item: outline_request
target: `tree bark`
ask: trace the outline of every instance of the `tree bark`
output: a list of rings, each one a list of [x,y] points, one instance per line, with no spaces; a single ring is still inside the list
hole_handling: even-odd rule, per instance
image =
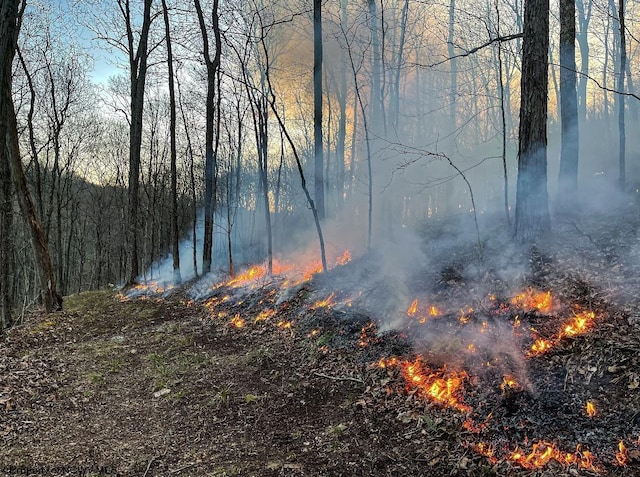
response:
[[[12,318],[11,275],[10,271],[11,265],[12,241],[12,228],[13,218],[11,176],[9,165],[5,158],[0,159],[0,335],[2,335],[2,329],[9,328],[12,324]]]
[[[313,69],[314,101],[314,188],[315,202],[320,220],[324,220],[325,214],[324,180],[323,169],[323,133],[322,129],[323,113],[323,99],[322,76],[323,52],[322,29],[322,0],[314,0],[313,20],[314,26],[314,64]]]
[[[16,117],[12,95],[12,66],[17,46],[17,40],[25,4],[17,0],[3,0],[0,6],[0,59],[0,114],[0,161],[5,163],[3,169],[9,169],[20,208],[30,234],[30,239],[34,252],[42,299],[45,310],[48,313],[61,308],[61,303],[57,296],[55,276],[46,239],[33,201],[29,191],[21,160]]]
[[[547,174],[547,124],[548,64],[549,30],[549,0],[526,0],[524,15],[522,65],[518,171],[516,201],[515,228],[516,239],[522,242],[531,242],[550,229],[550,221],[548,209]]]
[[[576,83],[576,72],[575,49],[576,37],[575,0],[560,0],[560,92],[561,114],[561,151],[558,190],[558,198],[562,203],[573,202],[578,188],[579,131]]]

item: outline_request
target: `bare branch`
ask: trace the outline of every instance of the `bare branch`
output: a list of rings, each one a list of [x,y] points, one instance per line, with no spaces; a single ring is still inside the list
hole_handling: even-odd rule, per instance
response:
[[[481,45],[471,49],[459,54],[448,57],[440,61],[430,64],[410,63],[411,66],[416,66],[426,68],[430,68],[438,66],[448,62],[454,59],[471,56],[481,50],[492,45],[497,42],[501,43],[519,39],[523,37],[523,33],[517,33],[504,36],[500,36],[493,38]]]

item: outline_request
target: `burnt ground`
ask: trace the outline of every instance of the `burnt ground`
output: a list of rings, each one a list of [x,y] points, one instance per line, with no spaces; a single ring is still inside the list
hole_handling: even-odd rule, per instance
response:
[[[614,224],[606,214],[591,213],[578,220],[558,220],[557,233],[535,249],[508,254],[497,232],[484,245],[482,262],[472,244],[454,243],[425,269],[418,266],[406,293],[427,296],[444,311],[423,325],[407,318],[391,332],[383,317],[393,286],[363,279],[376,267],[363,258],[283,294],[278,281],[250,289],[214,288],[199,300],[191,299],[188,288],[163,296],[151,294],[128,299],[114,290],[81,293],[65,298],[65,311],[46,316],[33,312],[0,343],[0,475],[185,476],[510,476],[640,475],[640,274],[636,219]],[[466,408],[462,411],[435,402],[405,379],[406,367],[378,364],[383,357],[413,360],[422,353],[421,365],[442,375],[464,368],[468,375],[455,395]],[[581,310],[594,311],[593,327],[586,333],[556,340],[553,349],[539,356],[524,357],[533,339],[528,330],[535,328],[537,337],[556,337],[566,319]],[[509,284],[516,279],[520,286],[553,291],[554,309],[544,312],[513,306]],[[367,282],[351,306],[313,306],[334,291],[337,303],[345,282]],[[539,469],[526,468],[551,444],[563,452],[564,459],[546,459]],[[424,232],[432,237],[425,250],[433,258],[431,246],[450,230],[445,226]],[[621,439],[627,446],[625,467],[616,462],[616,452]],[[501,386],[504,374],[516,375],[517,385]],[[597,415],[586,416],[585,402],[595,402]],[[502,331],[479,335],[484,322],[489,330],[509,330],[506,342]],[[469,343],[478,344],[477,354],[463,353]],[[504,266],[512,261],[515,276],[505,276]],[[538,441],[546,443],[535,457],[531,450]],[[232,324],[235,316],[243,320],[241,329]],[[524,456],[514,463],[514,450]],[[522,352],[513,353],[514,342]]]

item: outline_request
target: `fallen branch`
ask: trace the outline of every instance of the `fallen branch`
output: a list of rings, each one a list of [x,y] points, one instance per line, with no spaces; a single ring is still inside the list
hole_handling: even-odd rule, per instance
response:
[[[153,456],[149,461],[147,465],[146,469],[143,475],[143,477],[146,477],[149,472],[153,462],[159,458],[159,456]]]

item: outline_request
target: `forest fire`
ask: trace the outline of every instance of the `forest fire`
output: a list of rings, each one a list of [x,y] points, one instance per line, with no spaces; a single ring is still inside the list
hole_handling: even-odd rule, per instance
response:
[[[254,322],[266,321],[267,320],[276,314],[276,310],[272,309],[269,308],[262,311],[254,318]]]
[[[335,297],[335,293],[332,293],[324,299],[319,300],[312,304],[310,308],[313,310],[315,309],[324,308],[328,308],[332,307],[336,303],[334,299]]]
[[[421,325],[427,322],[428,317],[434,317],[441,316],[441,312],[435,305],[431,305],[423,311],[420,310],[418,297],[412,301],[412,302],[406,312],[408,317],[415,318]]]
[[[229,325],[232,327],[239,329],[243,328],[245,325],[245,319],[241,318],[239,314],[237,314],[230,320]]]
[[[400,382],[407,393],[436,406],[465,414],[463,428],[478,437],[490,434],[495,426],[501,425],[494,408],[489,412],[477,396],[492,396],[500,408],[512,413],[519,413],[533,398],[533,388],[525,366],[519,367],[513,363],[544,355],[563,341],[573,339],[590,331],[596,320],[596,312],[575,306],[565,308],[570,312],[569,318],[561,320],[563,309],[550,292],[529,288],[510,298],[502,299],[489,294],[489,307],[485,302],[457,308],[434,293],[448,308],[459,309],[459,313],[451,313],[421,297],[413,299],[406,308],[401,307],[398,315],[411,318],[412,323],[422,325],[415,331],[427,340],[428,351],[412,358],[391,356],[373,361],[370,367],[385,370]],[[258,265],[215,287],[236,289],[246,287],[246,291],[238,291],[209,298],[203,304],[213,316],[226,321],[228,327],[241,330],[249,323],[259,324],[272,319],[274,328],[294,336],[294,320],[284,312],[288,307],[280,291],[308,280],[322,269],[318,261],[295,267],[274,260],[274,275],[281,273],[285,280],[271,282],[266,266]],[[525,438],[525,444],[492,442],[469,443],[469,447],[493,463],[512,463],[526,469],[538,469],[552,462],[578,470],[598,471],[593,453],[577,443],[574,452],[566,452],[550,438],[545,438],[543,433],[533,444]],[[357,291],[320,288],[314,293],[326,293],[302,304],[304,311],[325,310],[313,319],[324,319],[327,310],[335,309],[337,304],[350,306]],[[379,321],[372,319],[354,330],[354,345],[368,354],[385,339],[378,336]],[[299,337],[315,340],[321,333],[319,328],[305,329],[301,319],[296,318],[295,323],[302,331]],[[585,399],[582,414],[592,418],[600,414],[594,401]],[[628,451],[621,440],[614,459],[621,465],[628,463]],[[346,264],[352,258],[346,250],[342,256],[335,258],[335,266]],[[327,344],[317,345],[323,355],[332,351]],[[245,316],[252,316],[248,322],[237,310],[251,307]],[[258,284],[265,287],[258,299],[254,298]],[[305,288],[297,297],[313,296]],[[344,316],[350,316],[351,311],[343,309]],[[432,335],[435,345],[428,341]]]
[[[362,327],[360,334],[360,338],[357,344],[361,347],[365,347],[367,346],[376,340],[377,327],[374,322],[370,322],[370,323]]]
[[[528,453],[518,448],[511,453],[508,459],[527,469],[534,469],[544,467],[551,461],[555,461],[564,466],[575,466],[582,469],[598,472],[599,470],[594,461],[594,456],[590,451],[582,449],[580,444],[577,445],[575,453],[566,453],[562,451],[553,443],[542,441],[533,444],[531,452]]]
[[[253,288],[262,282],[267,281],[271,276],[276,277],[284,277],[283,287],[296,286],[309,281],[316,274],[321,273],[323,269],[322,264],[319,260],[314,260],[310,262],[299,265],[295,265],[287,261],[274,258],[272,261],[272,273],[269,275],[269,266],[265,263],[252,266],[243,272],[236,275],[225,282],[222,282],[216,285],[217,288],[224,286],[234,288],[239,288],[249,286]],[[334,267],[345,265],[352,260],[349,250],[345,250],[342,254],[335,259]]]
[[[584,333],[593,326],[593,321],[595,318],[594,312],[588,311],[585,311],[575,314],[572,319],[565,325],[563,329],[559,335],[559,339],[566,336],[569,337]]]
[[[536,338],[529,351],[529,356],[533,356],[542,354],[550,350],[559,342],[563,339],[569,337],[574,337],[586,333],[594,326],[595,314],[593,311],[582,311],[575,314],[561,326],[562,328],[554,339]]]
[[[420,394],[432,401],[464,412],[472,410],[471,408],[463,403],[460,396],[462,389],[463,383],[468,377],[465,371],[457,372],[448,372],[443,369],[433,372],[423,364],[421,356],[412,361],[403,360],[399,363],[401,371],[407,385],[418,390]],[[390,363],[385,363],[388,367]]]
[[[552,311],[553,307],[553,300],[550,291],[544,292],[539,292],[532,289],[529,289],[515,296],[511,300],[511,304],[529,310],[536,310],[542,313],[548,313]]]
[[[629,454],[628,456],[628,451],[624,443],[625,442],[621,440],[618,444],[618,451],[617,451],[615,456],[617,461],[620,466],[626,466],[628,462]]]

